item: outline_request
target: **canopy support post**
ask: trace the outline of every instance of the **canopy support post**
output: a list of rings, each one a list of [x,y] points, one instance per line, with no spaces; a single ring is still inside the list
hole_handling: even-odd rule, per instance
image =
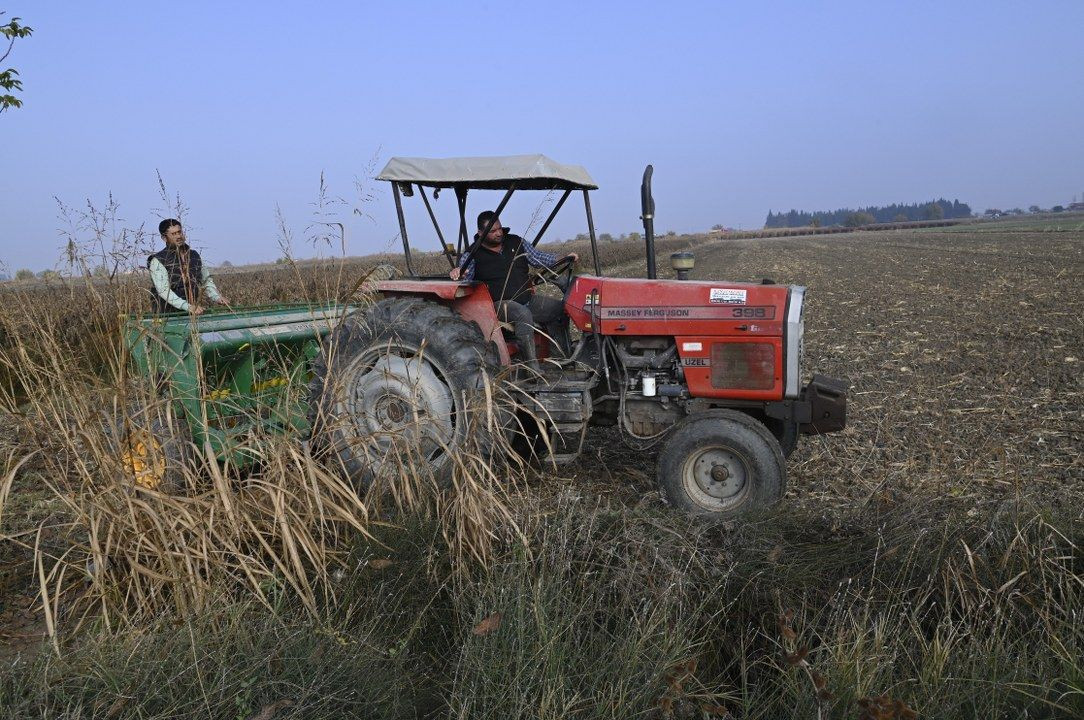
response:
[[[430,203],[426,195],[426,190],[422,185],[418,184],[418,189],[429,215],[440,242],[442,251],[448,260],[451,268],[455,268],[455,260],[449,250]]]
[[[400,228],[400,233],[403,245],[405,259],[407,270],[411,277],[417,277],[413,269],[411,255],[402,203],[400,190],[398,182],[392,182],[394,199]]]
[[[533,241],[532,246],[537,247],[541,239],[557,214],[571,193],[571,189],[566,189],[557,203],[549,215],[547,219]]]
[[[469,238],[466,221],[466,201],[468,190],[465,186],[459,185],[455,185],[455,191],[459,213],[460,221],[459,234],[457,244],[457,257],[461,256],[467,249],[469,242]]]

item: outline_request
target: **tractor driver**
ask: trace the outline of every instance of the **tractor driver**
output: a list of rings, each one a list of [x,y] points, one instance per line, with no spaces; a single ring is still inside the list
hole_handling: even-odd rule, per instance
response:
[[[226,305],[229,301],[217,289],[207,267],[203,265],[200,255],[187,244],[180,221],[174,219],[165,219],[159,225],[159,232],[166,245],[164,249],[148,257],[147,264],[153,284],[152,295],[152,306],[155,314],[188,312],[193,315],[199,315],[205,310],[201,303],[203,294],[212,303]]]
[[[535,351],[535,322],[539,323],[562,352],[567,354],[568,340],[568,320],[562,301],[531,292],[528,266],[551,268],[569,257],[574,262],[579,258],[575,252],[561,258],[549,253],[538,250],[518,236],[510,234],[494,211],[484,211],[477,217],[478,231],[475,236],[476,242],[488,224],[491,228],[468,263],[466,253],[462,258],[460,266],[451,270],[450,277],[455,280],[479,281],[486,284],[494,301],[498,316],[503,321],[512,323],[516,340],[524,362],[536,372],[540,371]]]

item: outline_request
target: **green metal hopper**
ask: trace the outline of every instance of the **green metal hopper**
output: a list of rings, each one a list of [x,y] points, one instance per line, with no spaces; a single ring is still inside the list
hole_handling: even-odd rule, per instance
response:
[[[223,313],[210,313],[195,317],[183,314],[130,316],[124,318],[124,341],[132,369],[155,382],[158,392],[172,401],[176,416],[186,420],[197,447],[209,445],[218,460],[243,465],[253,462],[253,438],[287,434],[306,437],[311,430],[308,418],[308,383],[311,378],[310,362],[319,353],[320,341],[356,306],[333,304],[319,305],[284,305],[246,309]]]

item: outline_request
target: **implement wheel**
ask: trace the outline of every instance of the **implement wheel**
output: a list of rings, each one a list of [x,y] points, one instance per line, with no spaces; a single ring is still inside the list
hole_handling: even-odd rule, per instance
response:
[[[186,469],[190,468],[193,456],[190,431],[186,422],[173,414],[168,408],[153,406],[134,408],[115,422],[112,435],[116,446],[121,473],[124,479],[137,487],[167,493],[175,493],[187,486]]]
[[[670,504],[691,513],[722,519],[731,519],[741,514],[770,505],[782,496],[785,484],[785,460],[777,440],[763,424],[743,413],[730,410],[711,410],[685,419],[675,427],[660,452],[657,468],[657,477],[661,492]]]
[[[486,342],[479,328],[438,303],[418,298],[391,298],[377,303],[364,312],[349,318],[336,330],[314,362],[310,404],[315,445],[332,453],[355,484],[366,489],[378,477],[391,479],[397,472],[430,472],[439,483],[450,479],[455,454],[468,451],[486,453],[492,448],[495,432],[502,432],[505,424],[499,411],[492,419],[485,416],[485,387],[497,373],[498,361],[495,346]]]

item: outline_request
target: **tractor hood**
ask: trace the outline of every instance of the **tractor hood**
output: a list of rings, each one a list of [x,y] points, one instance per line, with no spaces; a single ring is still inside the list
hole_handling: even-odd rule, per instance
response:
[[[710,374],[713,352],[723,344],[752,343],[771,346],[776,379],[770,388],[743,393],[749,399],[796,398],[800,391],[800,363],[802,354],[804,287],[715,281],[690,281],[612,278],[581,276],[574,281],[566,300],[566,311],[580,330],[598,332],[607,336],[666,336],[674,338],[691,387],[702,384],[701,396],[723,395],[711,387]]]
[[[754,335],[781,336],[787,317],[787,306],[791,291],[790,286],[726,282],[629,279],[582,276],[577,278],[568,297],[568,311],[579,326],[581,321],[591,322],[593,315],[600,331],[607,335],[682,335],[692,333],[718,335]]]

